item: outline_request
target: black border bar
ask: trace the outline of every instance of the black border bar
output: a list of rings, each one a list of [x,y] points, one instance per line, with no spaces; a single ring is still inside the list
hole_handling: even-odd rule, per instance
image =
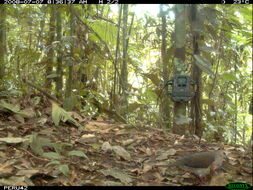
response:
[[[2,0],[0,4],[252,4],[253,0],[190,0],[140,0]]]

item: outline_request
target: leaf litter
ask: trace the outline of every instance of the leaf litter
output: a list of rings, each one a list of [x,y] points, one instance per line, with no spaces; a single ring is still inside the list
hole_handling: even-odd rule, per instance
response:
[[[99,117],[93,119],[89,116],[76,112],[68,113],[58,105],[48,102],[44,96],[39,96],[41,101],[32,107],[32,99],[23,100],[19,103],[15,102],[15,106],[9,102],[1,102],[2,108],[0,112],[0,185],[99,185],[113,186],[126,185],[167,185],[171,186],[188,185],[196,185],[196,181],[195,177],[188,173],[178,170],[167,170],[166,163],[173,161],[186,153],[217,150],[220,144],[207,142],[203,139],[198,145],[198,138],[175,135],[159,129],[146,126],[136,128],[131,125],[123,124],[118,123],[111,119]],[[242,146],[235,147],[224,145],[224,149],[229,153],[229,159],[223,168],[224,175],[214,180],[226,179],[227,183],[239,179],[251,184],[252,172],[252,161],[250,153],[245,152]],[[52,105],[53,107],[53,118],[52,115]],[[212,185],[216,181],[211,181]]]

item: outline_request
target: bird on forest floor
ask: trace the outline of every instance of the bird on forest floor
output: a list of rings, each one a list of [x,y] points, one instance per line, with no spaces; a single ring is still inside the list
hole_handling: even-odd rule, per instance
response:
[[[212,177],[217,169],[221,168],[224,158],[225,154],[224,150],[217,150],[219,151],[209,152],[205,152],[195,153],[176,160],[176,161],[167,165],[169,167],[176,166],[195,175],[200,179],[201,183],[205,183],[204,182],[205,177],[209,175]]]

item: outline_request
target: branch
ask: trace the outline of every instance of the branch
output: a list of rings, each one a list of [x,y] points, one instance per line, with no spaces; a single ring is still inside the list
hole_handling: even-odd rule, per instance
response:
[[[99,35],[99,34],[96,33],[93,29],[80,19],[76,12],[73,13],[75,17],[76,17],[78,21],[86,27],[93,33],[94,33],[95,36],[103,43],[108,54],[110,60],[112,60],[112,63],[115,64],[114,61],[113,57],[107,44]],[[118,68],[117,70],[116,70],[119,75],[119,73]]]

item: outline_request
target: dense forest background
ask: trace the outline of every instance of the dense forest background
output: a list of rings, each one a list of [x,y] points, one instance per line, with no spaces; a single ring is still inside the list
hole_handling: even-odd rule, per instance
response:
[[[214,141],[229,144],[238,144],[247,146],[252,136],[252,91],[252,5],[246,5],[126,5],[0,5],[0,126],[7,126],[14,125],[21,131],[24,136],[38,130],[38,123],[49,126],[59,126],[69,122],[78,127],[83,127],[88,120],[95,120],[99,121],[109,119],[139,129],[147,127],[175,133],[181,135],[196,135],[210,142]],[[195,87],[196,95],[192,100],[186,103],[175,103],[170,98],[166,84],[177,73],[185,73],[197,82]],[[37,150],[39,145],[32,144],[31,148],[38,155],[43,154]],[[0,137],[12,137],[16,133],[4,133]],[[66,174],[68,170],[64,164],[59,170]],[[27,126],[33,125],[33,129]]]

